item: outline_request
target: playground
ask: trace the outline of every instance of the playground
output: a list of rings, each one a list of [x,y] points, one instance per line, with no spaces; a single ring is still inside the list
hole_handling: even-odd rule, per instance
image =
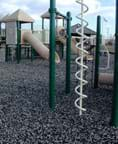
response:
[[[34,31],[34,21],[32,17],[22,10],[20,9],[14,12],[10,15],[4,16],[0,21],[0,23],[5,23],[5,32],[1,27],[0,38],[0,143],[7,144],[77,144],[95,144],[118,143],[118,125],[117,106],[118,102],[116,88],[114,93],[114,86],[115,82],[113,81],[114,73],[117,81],[116,73],[117,69],[115,69],[116,59],[113,58],[117,53],[115,44],[114,44],[117,37],[112,42],[107,40],[102,41],[101,22],[101,16],[97,16],[96,23],[96,30],[95,35],[88,35],[85,31],[89,31],[87,23],[84,26],[83,21],[84,13],[87,12],[88,8],[83,2],[77,1],[77,3],[81,5],[81,14],[76,17],[80,19],[80,25],[76,29],[76,34],[72,34],[72,29],[71,25],[72,19],[70,11],[66,16],[55,9],[56,8],[55,1],[51,0],[49,11],[41,15],[42,21],[42,28],[38,31]],[[21,27],[28,22],[30,26],[29,30],[25,30]],[[45,28],[45,20],[51,21],[50,22],[49,30]],[[58,20],[62,20],[62,27],[58,26]],[[118,33],[118,28],[116,28],[116,33]],[[118,15],[116,15],[116,19],[118,19]],[[117,5],[118,5],[118,1],[116,0]],[[86,9],[83,9],[84,5]],[[114,102],[113,99],[113,94],[114,96]]]

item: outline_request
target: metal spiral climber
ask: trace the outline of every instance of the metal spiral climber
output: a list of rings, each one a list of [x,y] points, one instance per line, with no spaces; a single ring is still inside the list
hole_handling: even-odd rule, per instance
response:
[[[75,31],[80,35],[80,43],[79,41],[76,45],[78,51],[79,49],[79,54],[77,58],[76,59],[76,63],[79,68],[79,69],[75,74],[76,79],[78,80],[78,84],[75,88],[75,91],[78,96],[79,96],[75,101],[75,105],[80,111],[80,115],[82,115],[82,112],[87,110],[84,108],[83,107],[83,99],[88,97],[87,96],[87,95],[84,94],[83,90],[84,86],[88,83],[88,81],[84,79],[84,75],[85,71],[89,68],[84,64],[84,57],[89,53],[85,50],[84,45],[84,43],[87,41],[88,37],[84,35],[84,28],[87,27],[88,23],[83,17],[86,12],[88,11],[88,7],[83,3],[83,0],[79,0],[75,1],[81,6],[81,13],[76,16],[78,20],[79,19],[81,23],[80,27]]]

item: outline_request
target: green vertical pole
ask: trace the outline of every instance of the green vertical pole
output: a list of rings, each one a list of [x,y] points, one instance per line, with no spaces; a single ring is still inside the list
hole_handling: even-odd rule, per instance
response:
[[[27,47],[27,58],[28,60],[30,56],[29,55],[29,47]]]
[[[64,57],[64,44],[62,44],[62,60]],[[62,21],[62,25],[64,28],[65,24],[65,19],[63,17]]]
[[[62,42],[61,47],[61,56],[63,60],[64,54],[64,44]]]
[[[53,109],[54,111],[56,99],[55,92],[55,53],[56,39],[56,35],[55,24],[56,8],[56,0],[50,0],[50,10],[49,8],[50,16],[50,59],[49,57],[50,61],[49,74],[49,105],[52,111]]]
[[[62,54],[62,60],[64,57],[64,44],[62,44],[62,52],[61,50]],[[62,21],[62,25],[64,28],[65,24],[65,18],[63,18]]]
[[[5,62],[9,61],[8,60],[8,45],[6,43],[5,54]]]
[[[35,60],[34,59],[34,50],[32,46],[31,47],[31,61]],[[34,29],[33,23],[32,21],[31,26],[32,34]]]
[[[17,63],[19,63],[19,52],[18,39],[18,21],[16,22],[17,30],[17,40],[16,51],[16,55]]]
[[[0,21],[0,36],[2,33],[1,23],[2,24]]]
[[[97,30],[96,41],[96,45],[95,58],[95,67],[94,80],[94,88],[98,88],[98,84],[99,74],[99,56],[101,44],[101,17],[99,16],[97,16]]]
[[[70,67],[71,63],[70,65],[71,57],[71,13],[69,12],[67,12],[67,42],[66,46],[67,44],[66,57],[66,92],[67,94],[70,93]]]
[[[17,63],[21,62],[20,61],[21,55],[21,44],[20,46],[21,40],[21,27],[19,22],[17,20],[17,46],[16,51]]]
[[[0,21],[0,36],[1,38],[2,30],[1,25],[2,23]],[[1,43],[0,45],[1,47]]]
[[[28,45],[27,50],[27,57],[29,60],[30,56],[30,49]],[[32,29],[32,25],[31,23],[31,27]]]
[[[21,42],[21,23],[19,21],[19,31],[18,35],[19,47],[19,63],[21,59],[21,47],[22,49]]]
[[[44,18],[42,18],[42,42],[46,41],[45,40],[45,36],[44,23]]]
[[[113,84],[114,91],[113,96],[112,109],[111,124],[113,126],[118,127],[118,0],[116,0],[116,23],[115,28],[116,26],[115,31],[115,55],[114,70],[114,86]]]
[[[63,27],[65,26],[65,21],[64,17],[62,21]]]
[[[10,56],[11,52],[11,47],[8,47],[8,58]]]
[[[8,60],[8,46],[5,40],[5,45],[6,45],[5,50],[5,62],[9,61]],[[5,38],[6,40],[6,23],[5,25]]]
[[[44,18],[42,18],[42,29],[44,29]]]

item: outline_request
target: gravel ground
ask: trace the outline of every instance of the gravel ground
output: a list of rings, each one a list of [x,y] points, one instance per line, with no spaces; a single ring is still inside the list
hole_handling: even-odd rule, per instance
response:
[[[57,104],[54,112],[50,111],[48,104],[48,91],[49,93],[48,84],[48,77],[49,70],[48,68],[49,64],[47,61],[39,60],[35,60],[31,64],[30,60],[24,60],[20,64],[10,63],[0,63],[0,144],[118,144],[118,129],[109,126],[110,119],[111,113],[112,96],[113,90],[107,90],[103,88],[93,89],[89,85],[86,89],[86,93],[88,96],[88,98],[84,100],[84,106],[88,110],[81,116],[79,116],[79,110],[74,106],[74,102],[77,97],[73,91],[74,83],[72,86],[72,90],[71,94],[67,95],[65,93],[65,63],[64,61],[60,64],[56,66],[56,95],[57,99],[56,102]]]

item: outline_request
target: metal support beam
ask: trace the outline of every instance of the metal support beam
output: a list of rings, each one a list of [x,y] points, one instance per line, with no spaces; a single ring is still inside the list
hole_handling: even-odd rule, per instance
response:
[[[65,24],[65,19],[63,19],[62,21],[62,25],[64,28]]]
[[[31,48],[27,47],[27,59],[31,58],[30,57],[30,49]]]
[[[5,62],[8,62],[8,45],[6,43],[5,54]]]
[[[0,21],[0,36],[2,33],[2,25],[1,27],[2,23]]]
[[[31,61],[35,60],[34,59],[34,49],[31,45]],[[33,21],[31,24],[31,30],[33,34],[34,26]]]
[[[97,30],[96,41],[96,45],[95,58],[95,67],[94,80],[94,88],[98,88],[98,84],[99,74],[99,55],[100,57],[99,53],[100,55],[101,40],[101,17],[99,16],[97,16]]]
[[[113,126],[118,127],[118,0],[116,0],[116,23],[115,28],[116,26],[115,31],[115,55],[114,70],[114,87],[113,85],[114,90],[113,99],[112,105],[112,109],[111,124]]]
[[[44,26],[45,18],[42,18],[42,42],[46,41],[45,40],[45,27]]]
[[[62,53],[61,57],[63,60],[64,56],[64,44],[62,42],[61,47],[61,55]]]
[[[56,0],[50,0],[50,10],[49,8],[50,16],[50,55],[49,62],[50,60],[49,73],[49,105],[52,111],[53,109],[54,111],[56,101],[55,90],[55,54],[56,38],[56,34],[55,25],[56,9]]]
[[[20,63],[21,55],[21,26],[20,22],[17,21],[17,46],[16,51],[17,63]]]
[[[44,18],[42,18],[42,29],[44,29]]]
[[[67,48],[66,53],[66,92],[67,94],[70,93],[70,68],[71,54],[71,13],[69,12],[67,12],[67,44],[66,44],[67,46],[66,50]]]

